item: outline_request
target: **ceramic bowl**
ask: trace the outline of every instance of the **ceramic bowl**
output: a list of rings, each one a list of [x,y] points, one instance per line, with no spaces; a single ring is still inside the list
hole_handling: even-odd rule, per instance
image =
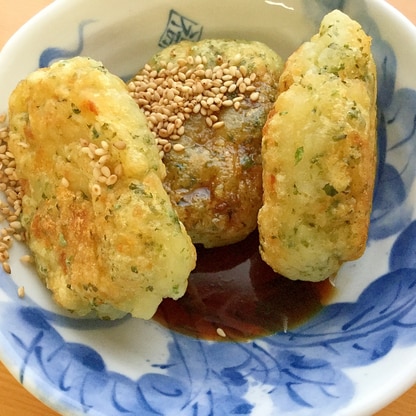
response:
[[[16,243],[12,252],[12,275],[0,274],[0,359],[26,388],[52,408],[65,415],[115,416],[120,415],[297,415],[369,415],[388,404],[416,381],[416,170],[416,76],[416,28],[395,10],[383,1],[255,0],[170,0],[57,0],[18,31],[0,53],[0,111],[6,111],[8,96],[18,82],[30,72],[62,58],[85,55],[102,61],[108,69],[127,81],[160,48],[183,39],[196,40],[209,37],[242,38],[263,41],[285,59],[316,31],[323,16],[332,9],[339,8],[358,21],[373,38],[373,50],[379,74],[378,121],[379,164],[368,245],[363,258],[342,267],[336,282],[337,290],[330,303],[298,327],[242,342],[227,340],[221,342],[198,339],[166,328],[156,322],[129,318],[111,322],[74,318],[57,307],[32,270],[17,260],[25,248]],[[24,285],[27,295],[21,300],[17,295],[17,288]]]

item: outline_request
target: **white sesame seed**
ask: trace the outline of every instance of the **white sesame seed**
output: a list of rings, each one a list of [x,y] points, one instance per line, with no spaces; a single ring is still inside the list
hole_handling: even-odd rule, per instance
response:
[[[167,128],[167,132],[170,137],[173,133],[175,129],[175,124],[173,123],[169,123]]]
[[[68,188],[69,186],[69,182],[64,176],[61,180],[61,184],[65,187]]]
[[[101,194],[101,186],[98,184],[93,184],[91,190],[92,194],[95,196],[100,196]]]
[[[201,104],[199,103],[197,103],[194,107],[192,111],[196,114],[198,114],[201,110]]]
[[[159,133],[160,137],[165,138],[169,136],[167,130],[163,128],[159,130]]]
[[[11,274],[11,268],[9,263],[5,261],[3,261],[2,264],[3,269],[5,273],[10,274]]]
[[[107,167],[109,166],[102,166],[100,170],[103,176],[104,175],[106,178],[110,177],[111,173],[111,170]]]
[[[81,150],[81,152],[86,154],[88,155],[90,159],[94,159],[94,154],[89,147],[82,147]]]
[[[221,328],[217,328],[217,330],[216,331],[219,336],[225,338],[226,336],[226,335],[225,331]]]
[[[260,95],[258,91],[254,91],[256,92],[252,92],[250,96],[250,100],[254,102],[255,102],[259,99],[259,95]]]
[[[124,150],[126,147],[126,142],[122,141],[121,139],[120,141],[118,141],[114,143],[113,142],[114,147],[115,147],[119,150]]]
[[[240,93],[244,93],[246,91],[247,87],[247,85],[243,82],[241,82],[238,88],[239,88]]]
[[[103,148],[97,148],[94,152],[95,155],[100,156],[106,155],[108,152],[108,150]]]
[[[199,114],[205,118],[208,128],[220,128],[223,124],[216,124],[222,107],[234,107],[234,111],[238,111],[241,105],[227,96],[237,91],[240,95],[239,101],[244,99],[246,93],[251,94],[256,91],[256,87],[250,84],[256,79],[256,75],[248,74],[247,68],[243,66],[238,66],[242,56],[238,54],[228,62],[221,55],[217,55],[217,65],[212,68],[205,68],[208,60],[205,56],[189,56],[168,62],[159,62],[157,71],[148,64],[144,68],[128,85],[129,91],[139,93],[135,100],[147,117],[149,127],[155,136],[170,141],[176,140],[184,133],[183,122],[189,118],[191,114]],[[172,147],[163,142],[158,142],[160,151],[168,152]],[[259,97],[253,95],[254,100]],[[211,118],[214,114],[215,118]]]
[[[171,149],[172,148],[172,144],[170,142],[166,143],[163,147],[163,149],[164,153],[168,153]]]
[[[13,221],[9,224],[11,225],[9,226],[15,230],[20,230],[22,227],[22,225],[20,221]]]
[[[174,151],[179,152],[183,151],[186,148],[181,144],[177,143],[172,146],[172,147]]]
[[[225,124],[225,122],[223,121],[219,121],[215,123],[212,126],[213,129],[218,129],[224,126]]]
[[[22,256],[21,256],[20,260],[21,262],[26,264],[30,264],[34,263],[34,259],[33,256],[27,254]]]
[[[17,291],[19,298],[23,298],[25,295],[25,291],[24,286],[20,286]]]
[[[89,143],[88,146],[93,153],[95,152],[96,149],[97,151],[98,146],[93,143]]]
[[[119,165],[116,165],[114,169],[114,173],[117,177],[121,177],[123,173],[123,169],[122,164],[117,164]]]
[[[111,186],[115,184],[116,183],[118,179],[117,175],[113,174],[112,174],[107,178],[106,183],[107,186]]]
[[[168,143],[170,142],[166,139],[158,138],[157,141],[158,144],[162,146],[163,146]]]
[[[98,165],[103,166],[106,162],[110,160],[110,156],[107,154],[102,156],[98,159],[97,163]]]

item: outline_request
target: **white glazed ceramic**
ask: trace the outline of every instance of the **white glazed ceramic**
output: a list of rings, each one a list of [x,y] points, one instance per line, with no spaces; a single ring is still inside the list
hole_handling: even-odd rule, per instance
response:
[[[23,27],[0,53],[0,111],[6,111],[8,96],[19,80],[40,66],[45,66],[57,59],[79,55],[87,55],[100,60],[113,72],[126,80],[160,48],[178,40],[214,37],[234,37],[264,41],[285,58],[302,42],[316,32],[322,16],[334,8],[339,8],[360,22],[374,40],[373,48],[379,72],[379,167],[369,241],[365,255],[359,261],[345,265],[337,278],[338,293],[333,302],[305,324],[287,332],[245,342],[206,342],[170,331],[154,322],[128,318],[114,322],[74,319],[53,304],[49,294],[32,271],[17,260],[25,249],[17,244],[12,253],[12,276],[0,274],[0,358],[23,385],[50,406],[65,415],[115,416],[120,415],[207,415],[271,415],[369,415],[394,399],[416,381],[416,187],[415,183],[416,133],[416,28],[383,1],[336,0],[332,1],[306,0],[279,2],[264,0],[151,0],[58,0]],[[26,289],[25,299],[18,299],[17,288],[23,284]]]

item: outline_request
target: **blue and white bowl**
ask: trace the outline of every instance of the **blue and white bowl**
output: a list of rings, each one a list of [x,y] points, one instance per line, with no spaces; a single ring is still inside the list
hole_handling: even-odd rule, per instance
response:
[[[126,80],[160,48],[182,39],[196,40],[209,37],[246,38],[265,42],[285,58],[316,31],[323,15],[337,7],[361,23],[372,37],[379,78],[379,166],[368,246],[362,258],[343,267],[337,279],[338,291],[331,304],[298,328],[245,342],[217,342],[195,339],[169,330],[154,322],[128,318],[114,322],[75,319],[57,307],[31,269],[18,262],[26,247],[15,244],[12,253],[12,275],[0,275],[0,358],[27,389],[50,406],[65,415],[117,416],[184,415],[188,416],[269,415],[323,416],[328,415],[369,415],[388,404],[416,381],[416,76],[416,28],[383,0],[296,0],[287,0],[283,3],[271,0],[151,0],[57,0],[17,32],[0,54],[0,112],[7,110],[8,96],[19,80],[35,69],[64,57],[87,55],[102,61],[111,71]],[[26,289],[24,300],[17,297],[17,288],[23,285]]]

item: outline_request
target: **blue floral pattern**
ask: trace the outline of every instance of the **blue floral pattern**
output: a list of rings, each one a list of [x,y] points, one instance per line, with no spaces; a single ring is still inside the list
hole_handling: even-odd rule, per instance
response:
[[[52,64],[55,60],[69,58],[79,55],[82,53],[84,46],[84,30],[86,26],[94,22],[94,20],[86,20],[81,22],[78,29],[78,43],[74,49],[67,49],[56,47],[51,47],[44,50],[41,54],[39,60],[39,68],[47,67]]]
[[[48,390],[57,392],[62,402],[73,412],[95,415],[184,415],[195,416],[250,415],[258,405],[251,400],[250,392],[254,389],[266,404],[263,414],[267,415],[267,408],[273,408],[273,414],[291,414],[299,416],[329,415],[344,407],[352,400],[355,390],[354,384],[346,374],[345,369],[369,365],[386,356],[393,348],[414,345],[416,341],[416,220],[412,219],[413,202],[409,200],[409,191],[415,180],[416,132],[416,91],[406,88],[395,90],[396,58],[390,45],[382,39],[377,26],[365,10],[360,8],[360,16],[354,16],[373,37],[375,55],[379,73],[379,167],[370,232],[370,238],[374,241],[397,235],[389,256],[389,270],[366,288],[356,301],[331,304],[299,328],[248,342],[206,342],[166,330],[168,356],[160,362],[147,362],[154,369],[135,379],[109,369],[104,356],[86,344],[67,341],[58,328],[70,328],[74,333],[96,328],[106,334],[129,319],[113,322],[98,322],[94,320],[76,320],[46,311],[27,296],[23,304],[12,302],[17,290],[15,283],[5,275],[0,277],[0,327],[8,329],[0,334],[20,358],[19,379],[25,384],[27,372],[37,375],[37,381]],[[317,26],[323,15],[333,8],[349,9],[350,1],[332,1],[304,0],[304,6]],[[89,21],[80,24],[78,46],[72,51],[50,47],[41,54],[39,65],[45,66],[55,59],[81,54],[83,46],[83,29]],[[178,27],[178,21],[196,35],[203,27],[172,11],[167,28]],[[172,36],[165,32],[159,42],[169,42]]]

